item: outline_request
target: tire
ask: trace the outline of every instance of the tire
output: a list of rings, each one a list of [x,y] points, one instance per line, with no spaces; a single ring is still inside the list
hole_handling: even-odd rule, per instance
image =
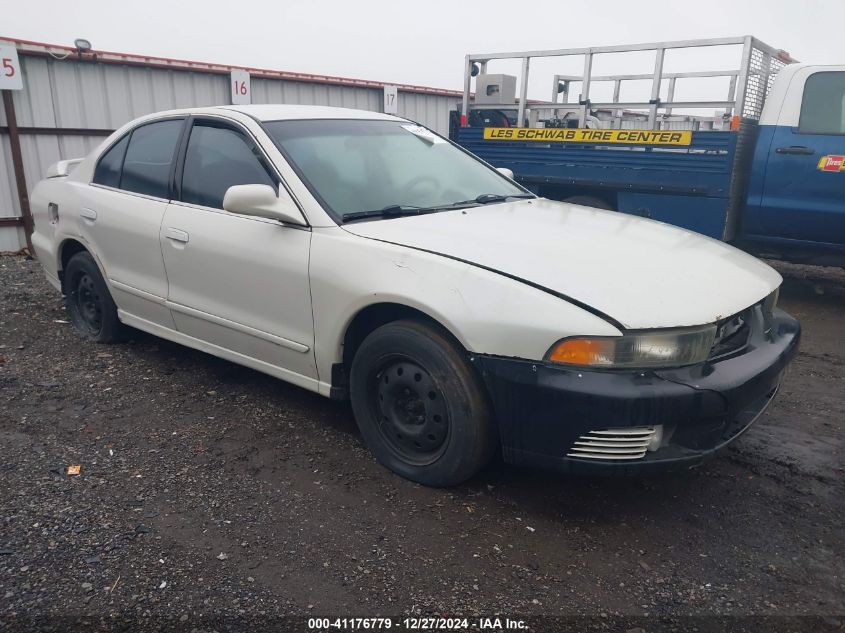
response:
[[[607,210],[614,210],[611,204],[606,201],[596,197],[590,196],[573,196],[563,200],[563,202],[584,206]]]
[[[354,415],[365,442],[380,463],[403,477],[428,486],[441,487],[456,485],[470,478],[489,462],[496,450],[498,440],[486,391],[479,377],[463,352],[438,328],[419,321],[403,320],[386,324],[372,332],[361,344],[352,362],[350,378],[350,393]]]
[[[110,294],[107,286],[93,257],[87,252],[79,252],[70,259],[64,271],[64,288],[66,309],[72,324],[78,333],[85,339],[100,343],[110,343],[123,340],[125,333],[125,327],[118,319],[116,306]]]

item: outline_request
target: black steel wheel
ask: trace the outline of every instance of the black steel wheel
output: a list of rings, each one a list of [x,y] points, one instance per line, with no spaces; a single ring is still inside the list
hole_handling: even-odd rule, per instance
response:
[[[375,330],[363,341],[353,360],[350,377],[351,397],[356,420],[367,445],[381,463],[402,476],[426,485],[445,486],[457,484],[469,478],[487,463],[495,451],[497,438],[484,385],[464,354],[444,331],[431,324],[409,320],[390,323]]]
[[[103,299],[99,293],[90,275],[83,273],[78,277],[71,290],[71,297],[74,302],[76,311],[80,317],[79,321],[92,336],[98,335],[102,329]]]
[[[65,304],[71,322],[78,333],[88,340],[105,343],[122,340],[125,328],[119,321],[116,308],[105,282],[93,257],[88,252],[80,252],[72,257],[65,268],[64,277]]]
[[[379,420],[379,430],[387,444],[405,460],[409,463],[424,465],[431,463],[441,456],[446,447],[449,433],[449,413],[444,395],[427,370],[415,362],[402,356],[398,356],[385,362],[384,368],[377,373],[374,381],[378,394],[370,400],[376,407],[371,414]]]

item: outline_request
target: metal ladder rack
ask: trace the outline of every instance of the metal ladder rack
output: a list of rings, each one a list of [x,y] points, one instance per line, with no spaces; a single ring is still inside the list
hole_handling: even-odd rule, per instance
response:
[[[658,124],[658,114],[661,110],[668,115],[676,108],[724,108],[728,117],[735,115],[743,118],[758,119],[775,74],[784,66],[795,61],[785,51],[774,48],[751,36],[596,47],[466,55],[465,62],[461,123],[465,126],[469,109],[493,109],[490,105],[470,104],[471,77],[485,72],[490,60],[521,59],[522,65],[518,99],[518,124],[522,126],[527,111],[556,111],[562,109],[568,99],[570,83],[575,81],[582,82],[582,91],[577,106],[579,115],[578,126],[585,127],[591,108],[611,108],[620,113],[626,108],[648,110],[647,129],[655,129]],[[738,45],[742,47],[741,63],[738,70],[666,73],[663,69],[666,50]],[[552,98],[549,102],[528,102],[527,96],[530,61],[534,58],[584,56],[583,75],[554,75]],[[599,76],[593,74],[592,67],[596,54],[654,51],[655,55],[653,72],[648,74],[630,74]],[[681,102],[674,100],[676,81],[681,78],[730,77],[726,100]],[[619,97],[622,83],[626,81],[652,79],[649,101],[645,102],[620,102]],[[594,102],[590,100],[590,89],[593,82],[613,82],[613,99],[608,102]],[[661,88],[664,81],[668,82],[667,101],[660,100]],[[558,101],[559,95],[563,95],[563,102]]]

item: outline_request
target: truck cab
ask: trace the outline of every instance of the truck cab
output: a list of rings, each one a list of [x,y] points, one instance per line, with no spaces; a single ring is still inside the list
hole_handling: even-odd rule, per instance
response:
[[[790,65],[781,70],[774,83],[759,121],[758,135],[752,163],[746,204],[743,215],[741,239],[760,250],[797,256],[845,250],[845,65]]]

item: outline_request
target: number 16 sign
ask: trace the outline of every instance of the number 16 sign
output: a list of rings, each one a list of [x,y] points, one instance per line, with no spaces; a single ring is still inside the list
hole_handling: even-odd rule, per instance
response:
[[[235,105],[251,104],[251,98],[250,75],[248,71],[242,70],[232,70],[230,79],[231,89],[231,103]]]

